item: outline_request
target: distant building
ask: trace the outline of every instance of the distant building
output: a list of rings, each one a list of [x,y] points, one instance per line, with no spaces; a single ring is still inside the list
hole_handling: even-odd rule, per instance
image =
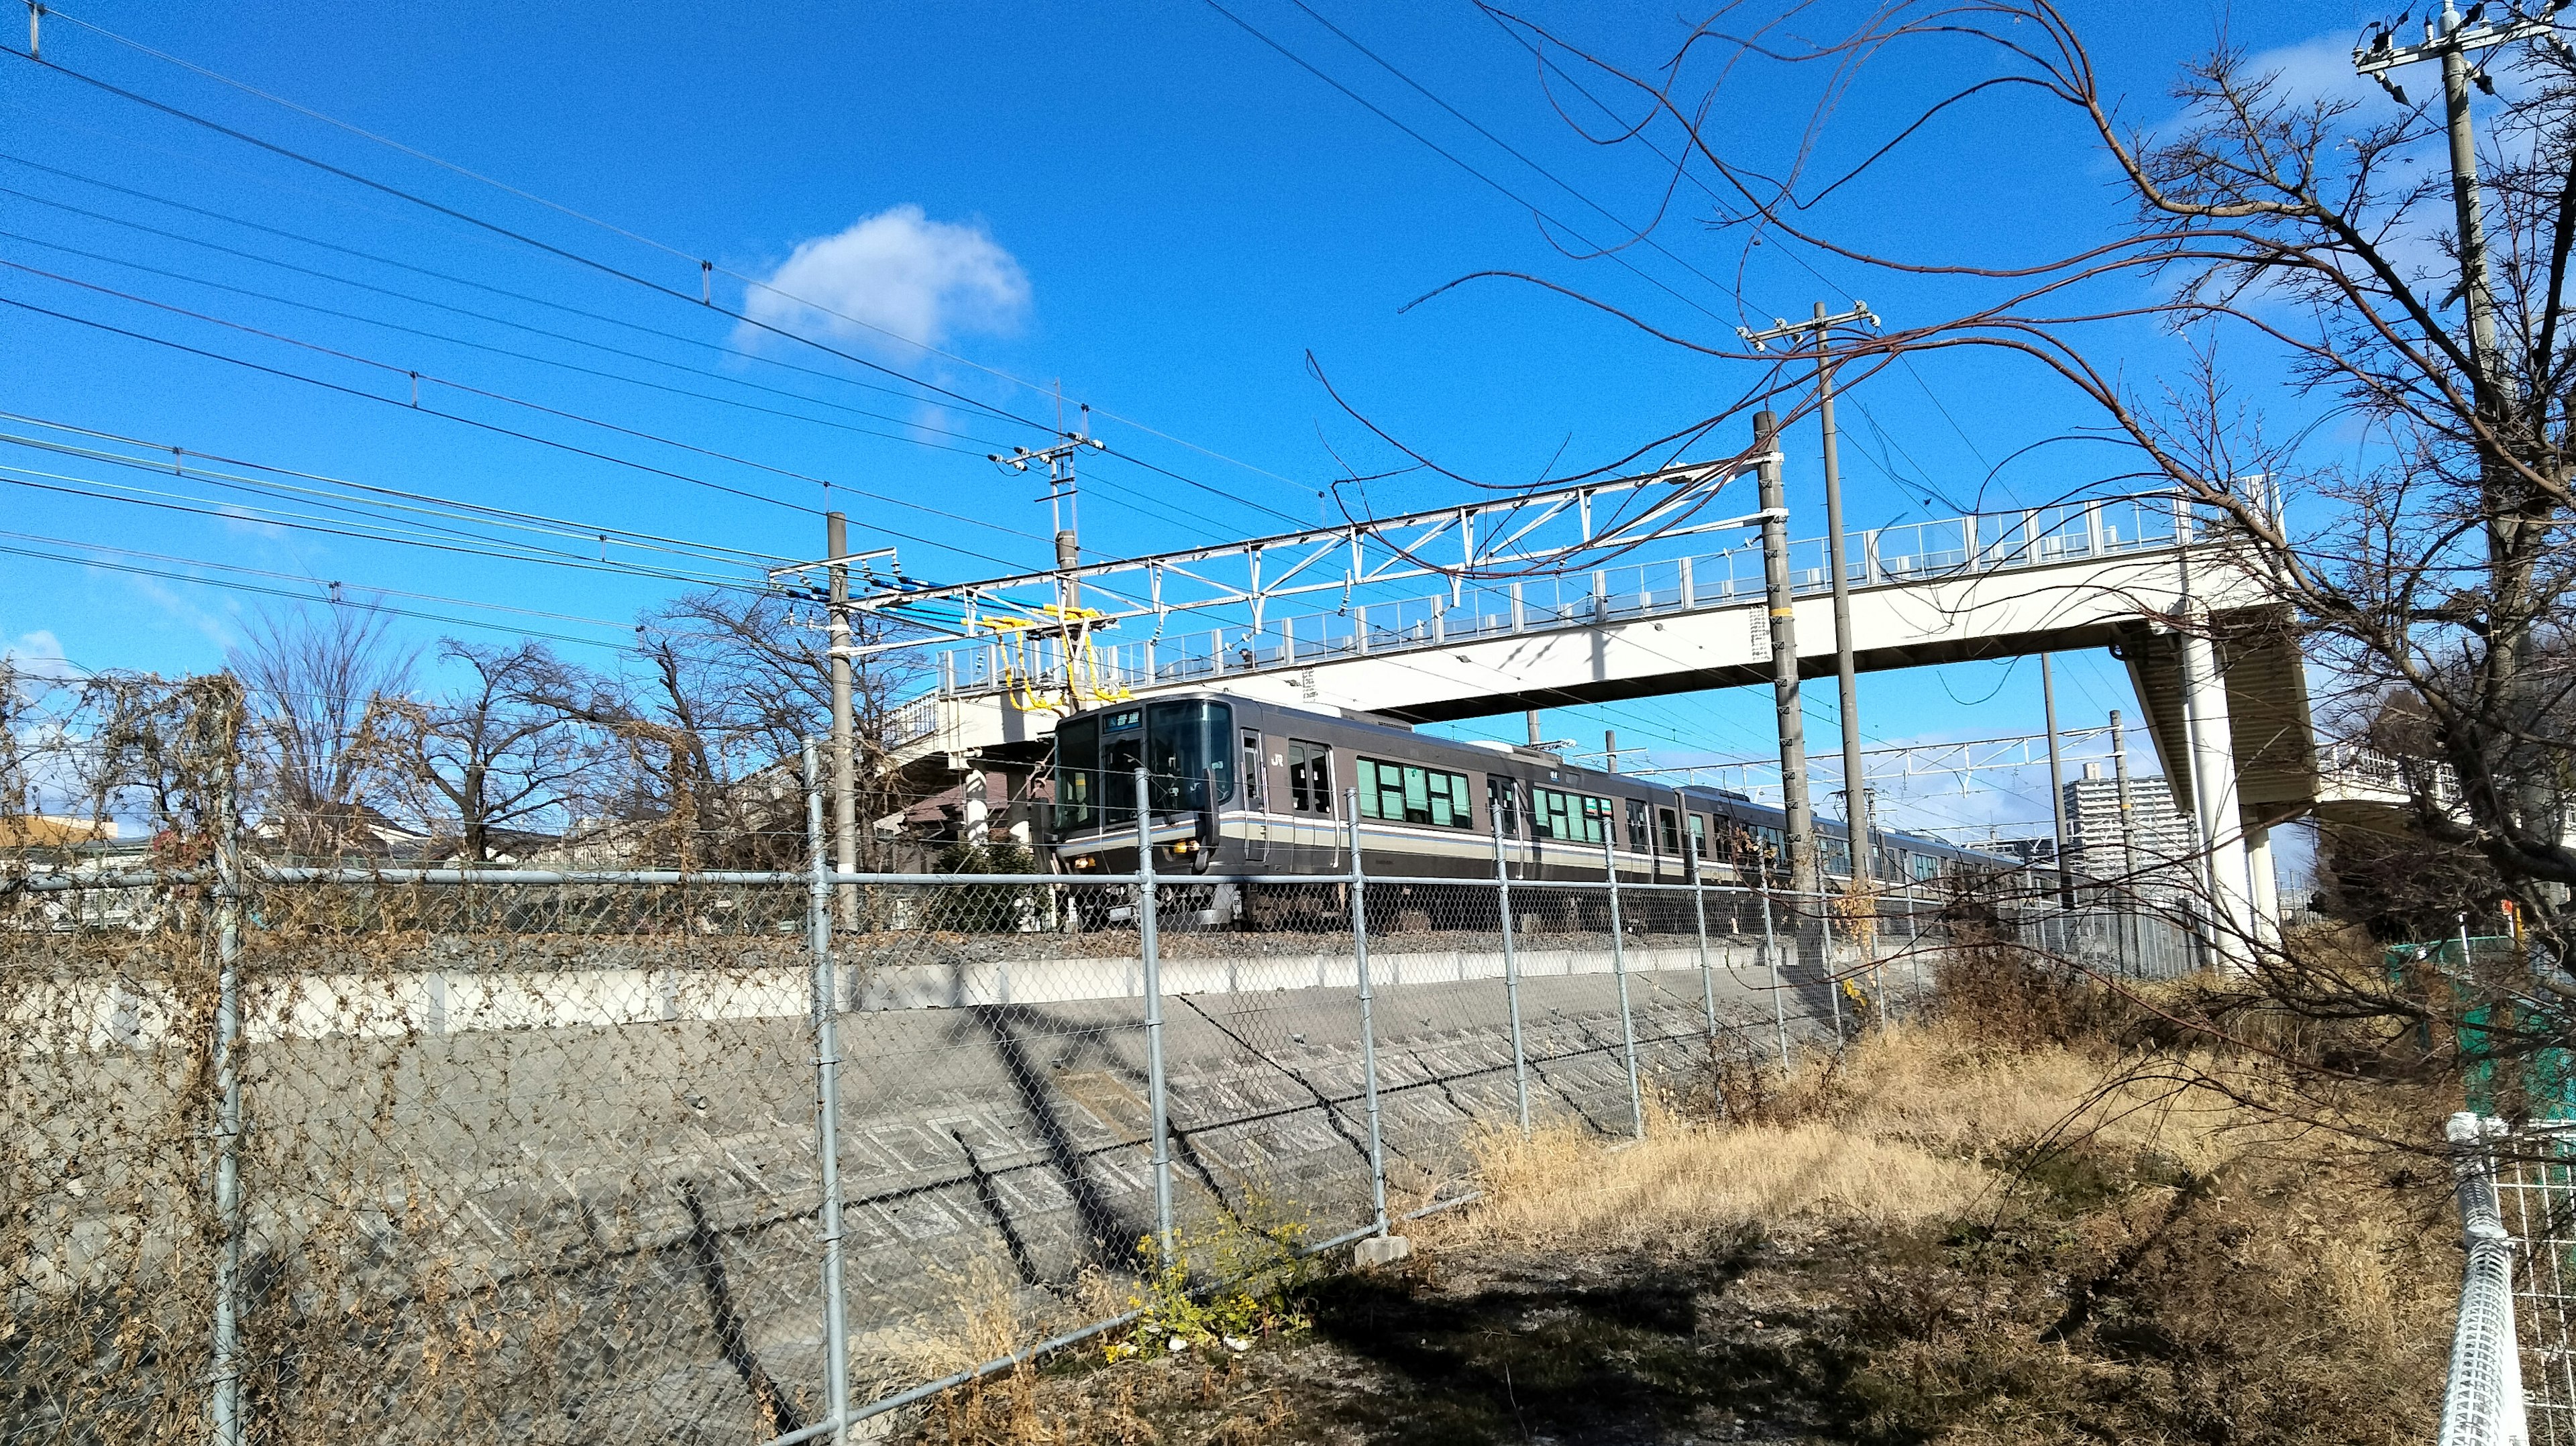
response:
[[[2075,873],[2099,879],[2116,879],[2133,872],[2137,883],[2187,883],[2187,862],[2195,853],[2192,826],[2177,810],[2163,776],[2133,776],[2130,781],[2130,841],[2136,855],[2124,867],[2119,786],[2106,764],[2087,762],[2080,777],[2063,785],[2068,834],[2068,861]]]
[[[111,819],[35,814],[0,814],[0,848],[60,848],[115,841],[118,837],[118,824]]]

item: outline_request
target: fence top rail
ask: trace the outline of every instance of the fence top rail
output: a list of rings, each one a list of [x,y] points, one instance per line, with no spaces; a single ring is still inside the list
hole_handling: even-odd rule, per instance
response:
[[[815,872],[811,870],[540,869],[518,868],[280,866],[250,862],[243,869],[251,882],[280,884],[579,885],[674,885],[810,887],[814,884],[908,886],[1002,885],[1013,886],[1136,884],[1138,874]],[[142,889],[213,882],[212,869],[179,869],[78,875],[46,874],[0,879],[0,894]],[[1159,871],[1153,876],[1160,885],[1251,884],[1274,886],[1346,885],[1354,876],[1347,872],[1308,874],[1209,875]],[[1835,893],[1810,894],[1738,883],[1621,881],[1616,887],[1625,891],[1768,895],[1782,901],[1854,897]],[[1359,876],[1370,885],[1495,889],[1501,882],[1491,877],[1364,874]],[[1512,879],[1512,887],[1605,892],[1613,886],[1608,879]],[[1929,897],[1892,888],[1878,892],[1881,898]]]

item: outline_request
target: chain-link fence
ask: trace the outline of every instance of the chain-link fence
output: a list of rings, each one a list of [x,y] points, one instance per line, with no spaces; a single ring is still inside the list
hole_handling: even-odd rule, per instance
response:
[[[1159,1261],[1221,1274],[1229,1238],[1320,1252],[1471,1197],[1475,1132],[1565,1121],[1609,1136],[1638,1133],[1716,1048],[1768,1057],[1904,1004],[1947,926],[1930,900],[1865,905],[1692,883],[1371,877],[904,875],[825,872],[819,793],[808,791],[807,869],[776,872],[293,867],[243,858],[244,832],[224,810],[208,857],[123,874],[73,860],[0,879],[0,1082],[0,1441],[823,1440],[976,1369],[1127,1320]]]

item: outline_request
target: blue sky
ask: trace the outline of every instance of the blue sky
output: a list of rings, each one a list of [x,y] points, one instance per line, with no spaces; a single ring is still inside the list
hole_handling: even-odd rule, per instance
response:
[[[1952,310],[1961,293],[1771,246],[1744,257],[1701,225],[1707,197],[1682,186],[1656,239],[1717,283],[1641,248],[1628,269],[1560,255],[1522,207],[1204,6],[191,6],[84,0],[73,16],[666,246],[664,251],[325,126],[51,17],[44,51],[61,66],[641,277],[649,286],[551,256],[11,56],[0,74],[0,296],[331,382],[334,391],[9,306],[0,314],[0,411],[185,450],[791,558],[821,552],[817,507],[831,478],[862,545],[897,541],[914,573],[952,578],[1044,562],[1045,508],[980,453],[1045,435],[895,383],[852,362],[755,336],[697,304],[701,259],[755,277],[792,264],[855,312],[937,335],[952,361],[844,328],[832,345],[1026,418],[1053,420],[1051,388],[1154,430],[1102,420],[1101,434],[1191,483],[1104,458],[1084,503],[1085,549],[1110,555],[1269,530],[1314,516],[1339,458],[1373,471],[1392,457],[1326,395],[1307,358],[1378,424],[1455,470],[1502,482],[1608,459],[1706,412],[1752,379],[1524,286],[1488,281],[1403,309],[1468,271],[1541,272],[1701,338],[1860,294],[1892,320]],[[263,584],[318,597],[325,582],[516,605],[543,618],[408,601],[415,610],[615,644],[669,581],[490,561],[9,485],[0,489],[0,546],[100,560],[54,538],[284,574]],[[2049,252],[2113,220],[2102,165],[2064,115],[2007,95],[1944,120],[1825,212],[1919,258]],[[1944,356],[1881,377],[1845,404],[1845,470],[1855,525],[1945,513],[1925,495],[2042,501],[2109,464],[2102,454],[2055,448],[1988,479],[1992,465],[2079,417],[2040,377],[1994,360]],[[1315,11],[1613,214],[1643,221],[1664,193],[1653,156],[1587,144],[1551,106],[1527,51],[1472,6],[1360,7],[1315,0]],[[209,669],[267,598],[190,583],[204,568],[126,555],[141,573],[0,553],[0,644],[97,668]],[[1241,18],[1505,186],[1599,239],[1611,225],[1283,0],[1226,0]],[[1864,677],[1863,717],[1872,738],[1984,737],[2038,728],[2037,669],[2023,663]],[[1740,691],[1552,713],[1549,734],[1645,744],[1665,763],[1767,752],[1768,692]],[[2218,6],[2086,6],[2094,54],[2139,121],[2161,119],[2171,70],[2216,34]],[[1844,101],[1825,161],[1982,62],[1968,51],[1897,52]],[[1802,82],[1751,74],[1727,87],[1715,130],[1750,153],[1785,157],[1808,113]],[[1647,64],[1680,36],[1669,8],[1562,4],[1532,13],[1602,55]],[[2234,39],[2308,63],[2339,55],[2359,17],[2346,6],[2288,4],[2236,10]],[[2058,669],[2061,719],[2076,727],[2133,704],[2115,661],[2069,655]],[[21,482],[52,474],[204,494],[135,469],[3,447]],[[2044,819],[2042,781],[1927,807],[1917,817]],[[1813,429],[1789,440],[1792,509],[1820,515]],[[1457,486],[1418,475],[1372,486],[1381,509],[1453,501]],[[734,399],[728,406],[503,355],[507,350]],[[2172,360],[2160,338],[2099,339],[2145,372]],[[1834,737],[1831,686],[1807,690],[1815,746]],[[503,435],[502,427],[646,464],[650,472]],[[500,636],[407,620],[409,637]],[[219,318],[263,336],[135,303],[116,292]],[[625,347],[624,359],[541,332]]]

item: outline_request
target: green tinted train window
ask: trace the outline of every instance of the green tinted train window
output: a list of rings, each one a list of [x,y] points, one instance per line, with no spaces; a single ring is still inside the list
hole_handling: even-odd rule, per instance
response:
[[[1474,826],[1468,776],[1440,770],[1362,758],[1357,763],[1361,813],[1364,817],[1445,827],[1467,828]]]

